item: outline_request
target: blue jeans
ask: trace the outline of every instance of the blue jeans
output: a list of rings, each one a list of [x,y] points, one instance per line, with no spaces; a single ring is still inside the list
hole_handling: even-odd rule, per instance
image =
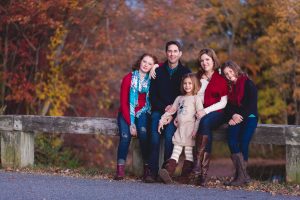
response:
[[[119,142],[117,156],[117,163],[120,164],[125,164],[131,139],[130,128],[121,113],[119,113],[117,118],[119,131],[120,140]],[[143,113],[137,118],[135,118],[135,123],[137,130],[137,137],[139,138],[140,146],[144,163],[148,163],[149,149],[149,135],[147,131],[147,129],[149,125],[148,121],[150,115],[147,113]]]
[[[149,159],[149,167],[152,175],[157,175],[159,167],[159,161],[160,141],[161,136],[158,132],[158,127],[159,121],[162,115],[162,113],[157,111],[153,111],[151,115],[151,151]],[[163,136],[165,140],[164,147],[164,159],[165,161],[170,158],[172,154],[173,148],[172,138],[177,128],[176,127],[173,122],[172,120],[168,125],[165,126],[162,132],[162,136]]]
[[[207,114],[202,118],[201,118],[198,130],[198,134],[205,135],[209,136],[208,137],[208,142],[205,148],[205,152],[210,153],[211,153],[212,149],[212,144],[213,140],[212,131],[213,129],[217,129],[220,126],[225,122],[225,116],[223,111],[219,112],[218,111],[214,111],[212,112]]]
[[[247,119],[236,125],[230,126],[228,128],[228,143],[231,153],[242,153],[245,161],[247,161],[248,160],[249,144],[257,126],[257,118],[255,117],[248,117]]]

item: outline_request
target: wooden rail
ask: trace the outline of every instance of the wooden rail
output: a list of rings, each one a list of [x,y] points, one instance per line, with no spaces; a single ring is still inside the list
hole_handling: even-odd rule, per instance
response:
[[[1,115],[0,120],[1,148],[1,161],[3,167],[23,167],[34,164],[34,133],[56,133],[79,134],[98,134],[114,136],[118,136],[118,127],[115,119],[107,118],[77,117],[55,117],[43,116],[21,115]],[[300,126],[282,125],[273,125],[259,124],[255,134],[251,142],[258,144],[266,144],[285,145],[286,149],[286,180],[289,182],[293,182],[300,183]],[[140,151],[134,149],[133,154],[133,171],[139,174],[141,173],[142,163]],[[225,128],[222,127],[214,132],[214,140],[226,141],[226,135]],[[139,143],[134,139],[132,143],[132,148],[139,149]]]

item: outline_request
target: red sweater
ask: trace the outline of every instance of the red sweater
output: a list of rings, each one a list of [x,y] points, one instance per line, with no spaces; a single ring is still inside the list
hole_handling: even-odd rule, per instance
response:
[[[212,76],[211,80],[209,82],[205,91],[204,98],[204,108],[208,107],[220,101],[222,96],[228,95],[228,88],[226,80],[217,72],[219,71],[215,71]]]
[[[130,89],[131,85],[132,73],[130,72],[123,78],[120,90],[120,106],[119,110],[127,123],[130,125],[130,110],[129,99]],[[139,93],[138,98],[138,104],[135,108],[135,112],[137,112],[145,105],[146,101],[146,93]]]

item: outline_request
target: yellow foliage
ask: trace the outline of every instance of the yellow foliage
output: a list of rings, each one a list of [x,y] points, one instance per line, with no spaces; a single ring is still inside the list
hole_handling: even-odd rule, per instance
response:
[[[67,34],[67,30],[62,26],[59,26],[56,30],[55,34],[51,38],[50,43],[48,47],[50,51],[47,57],[49,64],[50,69],[48,73],[44,72],[37,74],[38,78],[42,80],[40,82],[37,86],[37,95],[39,99],[45,102],[50,102],[51,106],[49,111],[49,115],[54,116],[59,116],[63,115],[66,108],[68,107],[70,99],[70,95],[72,91],[72,89],[65,80],[67,80],[64,76],[60,53],[62,48],[63,48],[65,35]]]

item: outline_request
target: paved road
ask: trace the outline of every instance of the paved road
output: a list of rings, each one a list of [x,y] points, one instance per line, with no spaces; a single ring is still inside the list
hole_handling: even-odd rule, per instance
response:
[[[106,200],[115,200],[119,199],[126,200],[133,200],[137,199],[146,200],[162,200],[166,199],[171,200],[190,200],[194,199],[217,200],[245,199],[248,200],[289,200],[300,199],[300,197],[286,196],[277,195],[273,196],[268,193],[260,192],[252,192],[240,190],[230,190],[210,189],[181,185],[147,184],[137,181],[121,181],[86,179],[88,178],[77,178],[57,176],[37,175],[22,173],[9,173],[1,171],[0,174],[0,200],[60,200],[64,199],[81,200],[93,200],[97,199]]]

